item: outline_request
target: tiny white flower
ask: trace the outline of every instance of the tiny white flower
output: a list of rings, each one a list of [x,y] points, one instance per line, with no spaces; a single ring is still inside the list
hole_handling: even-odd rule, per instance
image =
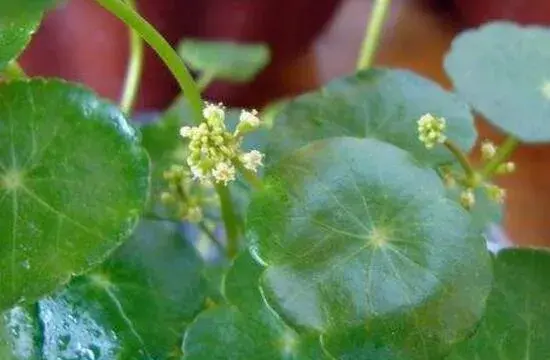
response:
[[[195,223],[200,222],[203,218],[203,213],[201,208],[197,206],[193,206],[188,209],[188,212],[186,217],[190,222],[194,222]]]
[[[240,156],[240,159],[246,169],[256,172],[259,167],[263,165],[262,161],[264,156],[262,153],[256,150],[252,150],[252,151],[245,153]]]
[[[497,150],[497,147],[490,141],[486,140],[482,143],[481,148],[482,160],[488,160],[492,159],[495,155]]]
[[[201,167],[197,166],[191,166],[190,168],[193,175],[193,178],[198,180],[202,181],[206,180],[206,175],[204,171]]]
[[[212,175],[217,182],[223,182],[225,186],[231,181],[235,180],[236,171],[234,166],[232,164],[224,162],[219,162],[216,166],[212,171]]]
[[[470,209],[474,206],[475,202],[475,197],[474,193],[472,189],[466,189],[461,193],[460,197],[460,201],[464,208],[469,209]]]
[[[501,205],[504,201],[506,196],[506,191],[503,189],[495,185],[490,185],[486,187],[487,195],[489,199]]]
[[[224,123],[225,117],[225,112],[223,107],[221,103],[218,105],[211,104],[207,103],[205,108],[203,110],[203,115],[205,119],[207,119],[208,122],[216,125],[220,125]]]
[[[260,120],[258,116],[257,117],[258,113],[256,110],[249,111],[245,110],[242,110],[239,120],[240,124],[246,125],[252,128],[257,128],[260,124]]]
[[[194,128],[193,128],[189,126],[183,126],[180,130],[180,136],[182,136],[184,138],[191,138],[194,132]]]
[[[509,161],[509,162],[504,163],[499,165],[499,166],[497,169],[497,173],[500,174],[508,174],[512,173],[516,170],[516,166],[514,162]]]
[[[444,133],[446,126],[446,122],[445,118],[441,117],[436,117],[431,114],[427,113],[421,117],[417,122],[418,128],[419,140],[424,143],[425,147],[429,149],[433,148],[436,144],[445,142],[447,138]]]

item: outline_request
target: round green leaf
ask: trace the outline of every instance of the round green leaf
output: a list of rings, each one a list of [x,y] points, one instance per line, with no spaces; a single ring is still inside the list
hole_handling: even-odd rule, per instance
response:
[[[43,343],[35,343],[38,352],[47,360],[70,359],[160,359],[177,358],[185,326],[203,306],[205,284],[201,274],[202,263],[193,247],[182,238],[174,224],[146,221],[141,224],[135,234],[102,265],[100,269],[86,276],[75,279],[66,289],[54,296],[41,300],[38,305],[38,314],[33,317],[38,317],[42,327],[33,324],[34,331],[39,333]],[[9,342],[14,350],[28,344],[29,331],[14,333],[11,324]],[[14,309],[3,316],[6,322],[28,327],[29,321],[21,321],[21,309]],[[18,360],[26,357],[14,356]]]
[[[226,276],[224,289],[229,304],[213,308],[200,314],[189,327],[184,339],[183,350],[185,360],[239,360],[243,359],[272,360],[321,360],[327,358],[320,346],[318,336],[314,335],[301,337],[294,331],[288,327],[266,307],[259,290],[259,277],[263,268],[252,259],[249,253],[244,253],[237,258]]]
[[[430,165],[440,164],[454,160],[449,151],[442,146],[428,151],[418,138],[417,121],[423,114],[429,113],[447,118],[447,127],[446,134],[464,150],[469,151],[475,142],[476,134],[470,109],[452,94],[445,91],[437,84],[410,72],[402,70],[372,69],[333,81],[321,90],[304,95],[291,102],[284,108],[276,119],[268,147],[266,160],[272,162],[287,153],[297,149],[314,140],[343,136],[374,138],[388,142],[412,153],[417,160]]]
[[[32,80],[28,82],[12,82],[0,87],[0,230],[0,309],[8,309],[18,302],[32,301],[53,290],[60,284],[67,282],[72,275],[82,273],[100,262],[132,232],[147,197],[149,186],[149,170],[147,154],[141,147],[136,134],[116,107],[97,99],[89,90],[59,81]]]
[[[293,153],[268,172],[264,189],[253,198],[248,215],[248,228],[253,250],[266,266],[262,281],[263,294],[273,309],[294,326],[324,333],[325,344],[342,332],[359,327],[365,332],[387,334],[388,347],[394,340],[396,348],[405,347],[412,359],[425,349],[417,349],[416,342],[433,336],[437,344],[427,349],[428,353],[438,353],[441,348],[459,341],[480,318],[491,283],[490,259],[483,240],[472,230],[470,217],[459,205],[447,199],[445,191],[436,173],[417,164],[408,153],[389,144],[372,139],[335,138],[315,142]]]
[[[40,22],[42,14],[40,11],[33,11],[18,14],[8,18],[0,15],[0,71],[12,60],[18,57],[27,45]],[[2,3],[18,3],[19,1],[2,1]],[[2,8],[6,5],[0,5],[0,14],[2,14]]]
[[[263,44],[242,44],[226,42],[210,41],[203,41],[188,39],[180,43],[178,51],[180,55],[193,70],[206,74],[214,79],[235,82],[247,82],[253,80],[260,71],[269,63],[270,57],[270,52],[268,47]]]
[[[452,47],[445,60],[445,68],[452,80],[457,91],[495,126],[525,142],[537,143],[550,141],[550,70],[548,66],[550,59],[550,50],[547,45],[550,41],[550,30],[538,27],[521,27],[512,23],[496,22],[484,26],[478,29],[464,32],[453,41]]]
[[[487,303],[487,311],[475,335],[471,338],[458,346],[448,360],[468,360],[472,359],[487,360],[530,359],[550,359],[550,288],[548,284],[548,275],[550,271],[550,252],[546,249],[506,249],[499,252],[494,262],[495,284]]]

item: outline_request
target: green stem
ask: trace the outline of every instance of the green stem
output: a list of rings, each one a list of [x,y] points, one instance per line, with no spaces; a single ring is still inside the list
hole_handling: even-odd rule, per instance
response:
[[[239,239],[238,218],[234,211],[231,200],[231,196],[228,188],[224,185],[220,184],[216,184],[215,187],[220,198],[222,218],[225,226],[227,241],[227,255],[230,260],[235,257],[239,250]]]
[[[486,179],[490,179],[494,175],[500,164],[507,160],[511,154],[516,148],[519,144],[518,140],[512,136],[508,136],[502,145],[500,145],[494,157],[485,165],[481,171],[481,175]]]
[[[143,67],[143,60],[144,46],[140,36],[134,29],[130,28],[129,35],[129,41],[130,57],[126,74],[122,98],[121,96],[120,106],[123,112],[128,115],[131,113],[138,93]],[[136,9],[135,0],[126,0],[127,4],[134,9]]]
[[[134,30],[149,44],[165,63],[175,77],[188,100],[192,108],[195,119],[197,123],[202,122],[202,108],[203,106],[200,92],[190,73],[182,60],[177,53],[158,31],[133,9],[122,1],[118,0],[96,0],[99,4],[112,13]]]
[[[197,224],[200,230],[205,233],[210,240],[218,249],[222,254],[224,250],[223,246],[216,237],[214,233],[210,230],[204,221],[202,221]]]
[[[257,176],[257,174],[247,169],[239,162],[237,162],[237,169],[241,172],[248,183],[256,190],[262,190],[263,188],[263,183],[261,179]]]
[[[199,88],[202,93],[213,81],[214,81],[215,77],[213,74],[207,73],[203,73],[199,78],[197,81],[198,88]]]
[[[2,70],[2,77],[7,80],[13,80],[22,78],[26,78],[27,76],[26,74],[17,61],[13,60],[14,61],[9,62],[7,66]]]
[[[469,161],[467,157],[459,147],[450,140],[448,139],[443,143],[447,148],[455,157],[458,161],[461,166],[464,170],[466,174],[468,179],[475,179],[475,171]]]
[[[390,6],[391,0],[374,0],[374,7],[372,11],[362,44],[360,54],[357,65],[357,70],[368,69],[372,64],[380,39],[381,32]]]

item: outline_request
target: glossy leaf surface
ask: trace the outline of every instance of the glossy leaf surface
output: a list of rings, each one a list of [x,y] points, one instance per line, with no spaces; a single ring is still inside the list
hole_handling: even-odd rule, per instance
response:
[[[327,358],[319,344],[318,336],[301,337],[294,331],[288,327],[267,308],[259,291],[259,276],[263,268],[256,263],[249,254],[245,253],[237,258],[226,277],[225,284],[225,293],[228,303],[208,310],[200,314],[194,322],[189,327],[185,337],[183,350],[185,360],[200,360],[204,359],[217,360],[238,360],[242,359],[275,360],[281,359],[296,360],[319,360]]]
[[[428,151],[418,139],[417,120],[426,113],[445,117],[447,121],[446,135],[464,150],[469,151],[475,142],[476,134],[470,109],[454,95],[445,91],[437,84],[410,72],[402,70],[372,69],[332,81],[321,90],[304,95],[289,102],[276,119],[267,150],[267,161],[273,162],[280,159],[283,155],[299,148],[314,140],[343,136],[349,136],[361,138],[374,138],[391,143],[409,152],[422,163],[433,165],[449,162],[453,160],[449,151],[442,146]]]
[[[172,224],[146,221],[140,225],[135,235],[113,254],[97,271],[74,280],[67,288],[55,295],[44,299],[38,303],[36,312],[17,308],[4,315],[4,330],[8,336],[0,337],[0,350],[4,346],[12,349],[11,359],[28,359],[23,354],[35,352],[47,360],[85,359],[89,360],[128,359],[177,359],[185,325],[201,310],[204,301],[205,285],[201,272],[202,264],[195,251],[177,232],[177,228]]]
[[[97,98],[93,93],[78,86],[59,81],[32,80],[13,82],[0,86],[0,230],[0,309],[7,309],[19,302],[31,302],[52,291],[75,274],[80,274],[103,261],[133,231],[149,192],[149,164],[147,154],[140,145],[138,136],[116,107]]]
[[[440,180],[434,171],[419,166],[408,153],[389,144],[372,139],[334,138],[313,143],[290,155],[268,171],[264,190],[253,198],[248,215],[248,227],[253,249],[267,267],[262,280],[263,292],[269,303],[281,316],[296,327],[324,333],[326,349],[337,357],[351,350],[339,340],[358,328],[362,330],[364,342],[372,341],[370,334],[379,334],[395,356],[401,353],[415,359],[428,354],[438,354],[465,336],[480,318],[491,283],[490,259],[483,240],[472,227],[469,215],[457,204],[448,199]]]

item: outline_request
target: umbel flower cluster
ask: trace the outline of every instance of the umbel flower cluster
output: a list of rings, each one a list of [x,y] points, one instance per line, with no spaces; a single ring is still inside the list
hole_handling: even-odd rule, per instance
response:
[[[483,189],[488,199],[497,203],[502,203],[507,195],[505,190],[493,184],[486,182],[479,173],[474,173],[472,178],[467,178],[466,176],[453,174],[449,169],[443,169],[443,179],[447,187],[453,187],[458,184],[463,187],[460,196],[460,201],[463,207],[467,209],[473,208],[476,202],[475,189],[479,187]],[[419,118],[417,122],[419,139],[427,149],[431,149],[438,144],[442,144],[450,146],[447,142],[447,137],[444,132],[446,128],[446,120],[442,117],[437,117],[428,113]],[[482,160],[487,162],[494,160],[499,148],[489,141],[484,141],[481,146],[481,152]],[[495,174],[508,174],[515,171],[515,163],[511,162],[505,162],[498,165]]]
[[[225,123],[225,110],[222,104],[215,105],[207,103],[203,111],[204,122],[195,127],[185,126],[181,128],[180,133],[183,138],[189,139],[189,154],[187,158],[187,163],[190,168],[194,178],[203,183],[221,183],[225,185],[236,179],[236,168],[241,167],[249,171],[256,172],[262,164],[264,154],[258,151],[242,152],[241,147],[243,136],[257,129],[260,125],[257,111],[242,110],[237,127],[234,131],[228,130]]]

